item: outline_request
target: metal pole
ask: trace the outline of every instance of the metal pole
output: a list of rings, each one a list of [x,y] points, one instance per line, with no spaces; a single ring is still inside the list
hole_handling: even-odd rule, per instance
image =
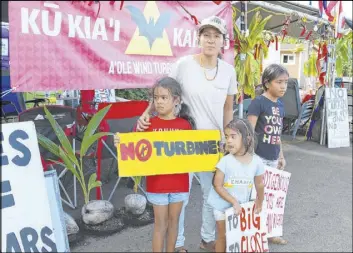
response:
[[[335,39],[329,39],[328,54],[328,63],[327,63],[329,67],[327,71],[329,72],[329,77],[327,80],[327,87],[330,88],[335,88],[335,76],[336,68],[335,64],[336,60]],[[322,145],[326,145],[327,125],[326,102],[324,99],[323,116],[322,127],[323,131],[322,136],[323,137],[320,144]],[[337,29],[335,29],[334,36],[334,38],[336,38],[337,33]],[[336,6],[336,14],[337,12],[337,4]]]
[[[249,4],[258,6],[276,12],[284,13],[285,14],[289,14],[293,13],[293,10],[277,5],[268,2],[262,1],[250,1]],[[319,22],[326,24],[330,24],[328,20],[316,17],[311,15],[298,12],[297,13],[300,18],[302,18],[304,17],[308,19],[306,20]],[[237,2],[240,2],[238,1],[232,1],[232,5],[236,5]]]
[[[241,8],[240,25],[241,34],[244,36],[247,36],[247,1],[241,1],[240,3]],[[243,101],[244,93],[242,90],[240,95],[239,110],[239,118],[243,118]],[[241,64],[244,64],[245,67],[246,54],[241,54],[240,56]],[[244,88],[244,84],[242,84],[243,86]]]
[[[320,145],[325,145],[325,140],[326,134],[325,136],[326,126],[325,128],[326,124],[326,105],[325,100],[323,104],[323,109],[321,115],[322,118],[321,123],[320,140]],[[323,98],[324,100],[326,99],[324,98]],[[325,97],[325,94],[324,95]]]
[[[326,81],[325,86],[329,88],[334,88],[335,86],[335,60],[336,56],[335,47],[335,39],[331,39],[329,40],[328,51],[327,63]],[[320,145],[326,145],[327,124],[326,121],[327,120],[326,116],[326,107],[325,98],[324,98],[321,129],[320,138]],[[325,92],[323,96],[326,96]],[[332,36],[332,34],[329,35]]]

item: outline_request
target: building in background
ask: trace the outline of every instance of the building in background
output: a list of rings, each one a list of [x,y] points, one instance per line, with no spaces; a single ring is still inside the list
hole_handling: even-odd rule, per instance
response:
[[[281,64],[286,67],[289,73],[291,78],[296,78],[301,88],[306,88],[306,82],[304,72],[304,64],[308,57],[308,55],[307,44],[304,44],[304,51],[299,52],[295,49],[297,49],[297,45],[293,44],[281,44],[280,51],[280,64]]]

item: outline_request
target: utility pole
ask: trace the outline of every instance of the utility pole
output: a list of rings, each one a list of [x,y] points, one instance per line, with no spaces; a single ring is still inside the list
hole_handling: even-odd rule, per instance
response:
[[[240,1],[241,12],[240,21],[240,27],[241,33],[243,36],[247,36],[248,35],[247,28],[247,1]],[[245,92],[241,91],[239,105],[239,118],[243,118],[244,117],[243,112],[243,105],[244,93]],[[245,66],[246,55],[247,54],[240,54],[240,59],[243,65],[244,64]],[[242,84],[244,88],[244,86],[246,84]]]

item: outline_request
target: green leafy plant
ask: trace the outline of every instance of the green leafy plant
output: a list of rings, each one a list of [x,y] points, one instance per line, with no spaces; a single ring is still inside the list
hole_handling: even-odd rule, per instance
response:
[[[351,30],[350,32],[340,39],[336,41],[335,45],[336,61],[336,76],[339,77],[348,76],[352,76],[352,58],[353,54],[352,47],[353,34]],[[317,56],[317,52],[314,51],[310,56],[308,60],[304,64],[304,75],[308,77],[317,77],[318,73],[316,67]]]
[[[341,39],[337,40],[335,44],[336,56],[336,71],[337,77],[343,77],[345,73],[346,74],[349,74],[349,72],[352,72],[352,47],[353,33],[351,30],[348,34],[344,35]]]
[[[351,59],[351,60],[347,62],[344,64],[343,65],[343,76],[350,77],[352,77],[353,75],[353,68],[352,61],[353,59]]]
[[[140,88],[138,89],[124,89],[116,90],[116,96],[117,96],[130,100],[149,100],[149,89],[145,88]]]
[[[303,43],[301,39],[296,38],[288,36],[287,36],[280,42],[283,44],[297,44],[295,45],[301,44]]]
[[[139,185],[142,179],[142,176],[135,176],[133,177],[134,181],[134,185],[133,189],[136,194],[138,190],[138,185]]]
[[[318,77],[318,74],[316,66],[317,57],[317,53],[315,52],[311,54],[309,58],[304,64],[304,75],[308,77]]]
[[[238,52],[235,58],[235,67],[237,75],[239,85],[238,89],[253,98],[255,97],[255,86],[259,84],[260,80],[260,63],[254,56],[255,46],[259,47],[261,46],[262,53],[260,59],[263,55],[266,59],[268,52],[268,48],[265,42],[263,34],[266,23],[271,19],[272,15],[267,16],[267,17],[263,19],[258,11],[253,17],[249,27],[249,35],[247,36],[241,33],[239,29],[235,23],[235,17],[233,20],[234,33],[236,37],[235,49],[237,53]],[[241,57],[245,54],[245,62]]]
[[[97,176],[95,172],[89,177],[88,184],[86,184],[83,171],[83,159],[90,147],[100,138],[104,136],[113,135],[113,133],[105,132],[95,133],[100,123],[112,105],[109,105],[98,112],[94,115],[87,126],[81,145],[79,158],[77,158],[69,140],[60,126],[46,107],[44,106],[46,117],[49,121],[61,145],[56,144],[45,136],[38,134],[38,143],[61,160],[50,160],[65,167],[76,177],[83,191],[85,205],[89,202],[90,191],[95,188],[101,186],[101,182],[97,180]]]

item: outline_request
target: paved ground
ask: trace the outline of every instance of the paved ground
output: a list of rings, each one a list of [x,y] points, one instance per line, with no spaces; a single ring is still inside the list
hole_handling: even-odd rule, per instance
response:
[[[286,206],[284,225],[284,237],[289,240],[289,244],[285,246],[278,246],[270,245],[270,251],[275,252],[352,252],[352,148],[329,149],[312,142],[287,142],[284,146],[285,153],[287,160],[287,169],[292,174]],[[116,234],[106,237],[98,237],[86,236],[81,242],[71,246],[72,252],[151,252],[151,239],[152,225],[134,229],[128,229]],[[199,252],[200,231],[201,217],[201,192],[200,187],[194,179],[191,194],[191,200],[187,208],[186,219],[186,247],[192,252]],[[121,185],[112,201],[115,207],[122,206],[124,196],[131,191]],[[115,179],[108,184],[104,185],[105,192],[112,189]],[[64,209],[77,218],[80,211]]]

